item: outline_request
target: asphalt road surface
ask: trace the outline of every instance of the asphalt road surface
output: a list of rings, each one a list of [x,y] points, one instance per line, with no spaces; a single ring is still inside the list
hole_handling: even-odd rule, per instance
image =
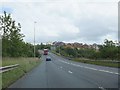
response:
[[[56,55],[51,53],[48,54],[50,55],[43,55],[42,58],[42,63],[34,69],[28,73],[24,76],[9,87],[10,88],[98,88],[102,90],[107,90],[104,88],[118,88],[118,70],[117,68],[113,68],[101,66],[94,65],[81,63],[71,61]],[[47,56],[50,56],[52,60],[53,61],[45,61],[45,60]]]

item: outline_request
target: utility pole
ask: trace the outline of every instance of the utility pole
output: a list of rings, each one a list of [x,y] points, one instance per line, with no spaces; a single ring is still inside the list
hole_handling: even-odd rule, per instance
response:
[[[35,24],[38,22],[34,21],[34,59],[35,57]]]

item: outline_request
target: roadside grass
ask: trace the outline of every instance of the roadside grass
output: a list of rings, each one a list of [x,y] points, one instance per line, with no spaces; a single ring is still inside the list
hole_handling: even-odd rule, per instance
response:
[[[9,85],[11,85],[13,83],[28,72],[39,64],[40,64],[41,60],[40,62],[40,59],[36,58],[2,58],[2,66],[13,65],[14,64],[18,64],[20,65],[16,68],[10,71],[2,73],[2,87],[3,89],[9,87]]]
[[[62,56],[60,54],[55,52],[56,51],[50,51],[53,53],[59,56]]]
[[[111,60],[106,61],[108,60],[93,60],[82,58],[73,58],[70,60],[74,61],[88,64],[92,64],[97,65],[111,67],[120,68],[120,63],[109,61]],[[57,54],[55,55],[62,56],[60,54],[55,52],[56,51],[52,51],[52,53]],[[66,58],[68,58],[67,56]]]
[[[73,59],[73,61],[79,62],[83,63],[92,64],[98,65],[111,67],[120,68],[120,67],[117,62],[104,61],[100,60],[93,60],[95,61],[81,59],[79,58],[75,58],[77,59]]]

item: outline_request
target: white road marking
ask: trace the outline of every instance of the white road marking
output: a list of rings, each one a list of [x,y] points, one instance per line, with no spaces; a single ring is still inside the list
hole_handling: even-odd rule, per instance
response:
[[[68,71],[70,73],[74,73],[72,71]]]
[[[102,90],[107,90],[102,87],[98,87]]]
[[[62,67],[63,66],[59,67],[62,68]]]
[[[119,73],[115,72],[113,72],[105,70],[97,69],[89,67],[83,66],[77,64],[71,63],[61,60],[58,61],[60,61],[67,64],[71,64],[71,65],[83,68],[89,69],[97,71],[104,72],[108,73],[115,74],[119,75]]]
[[[110,73],[115,74],[119,74],[119,73],[107,71],[105,70],[97,70],[100,71]]]

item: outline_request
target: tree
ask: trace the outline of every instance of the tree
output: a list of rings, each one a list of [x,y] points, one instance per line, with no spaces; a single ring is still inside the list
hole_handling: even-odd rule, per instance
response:
[[[105,39],[103,47],[102,45],[100,49],[100,54],[102,58],[111,59],[116,59],[117,57],[118,51],[118,47],[114,45],[116,44],[112,42],[114,41],[110,41],[106,39]]]
[[[7,14],[4,10],[4,15],[0,16],[0,25],[1,23],[0,31],[3,32],[2,37],[2,55],[5,56],[10,56],[15,57],[20,55],[21,53],[21,44],[23,41],[23,39],[24,35],[20,33],[21,29],[21,26],[19,22],[16,26],[16,24],[15,21],[12,19],[10,14]]]
[[[71,57],[76,57],[77,55],[77,53],[75,49],[68,47],[63,49],[66,54]]]

